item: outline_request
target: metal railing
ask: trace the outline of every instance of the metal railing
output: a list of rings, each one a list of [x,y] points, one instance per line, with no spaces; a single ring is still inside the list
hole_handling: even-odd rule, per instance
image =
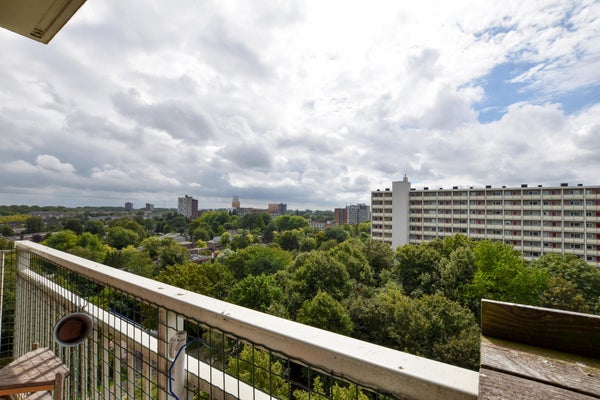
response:
[[[3,254],[2,331],[0,357],[8,358],[6,349],[10,347],[10,356],[17,357],[29,351],[33,342],[54,349],[70,368],[71,373],[66,385],[66,397],[72,399],[254,399],[281,398],[310,399],[476,399],[478,387],[478,373],[386,348],[234,305],[87,260],[34,243],[22,241],[16,243],[16,252]],[[52,329],[58,319],[71,312],[85,312],[94,319],[93,335],[84,343],[74,347],[61,347],[53,340]]]

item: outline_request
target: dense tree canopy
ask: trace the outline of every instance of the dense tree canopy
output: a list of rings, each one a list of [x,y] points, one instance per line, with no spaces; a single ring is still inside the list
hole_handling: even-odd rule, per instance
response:
[[[257,310],[397,349],[473,369],[479,366],[479,307],[481,299],[485,298],[600,314],[600,270],[573,255],[546,255],[530,264],[508,244],[488,241],[473,241],[462,234],[417,245],[404,245],[393,251],[388,245],[369,239],[370,224],[336,226],[317,232],[309,228],[307,219],[299,213],[272,218],[266,214],[248,214],[240,218],[223,211],[206,212],[192,222],[176,213],[165,213],[148,223],[141,214],[124,216],[106,224],[87,215],[55,221],[57,229],[68,227],[73,229],[53,231],[44,241],[46,245],[143,276],[155,278],[166,283]],[[220,236],[220,247],[209,261],[199,264],[190,261],[190,251],[169,237],[148,236],[152,232],[179,232],[203,248],[214,236]],[[125,299],[115,298],[105,305],[125,312],[130,305]],[[40,230],[38,217],[34,217],[27,229]],[[340,399],[352,391],[341,386],[336,389]],[[241,366],[238,375],[249,373]],[[32,217],[22,217],[22,225]],[[297,391],[300,399],[304,392]]]

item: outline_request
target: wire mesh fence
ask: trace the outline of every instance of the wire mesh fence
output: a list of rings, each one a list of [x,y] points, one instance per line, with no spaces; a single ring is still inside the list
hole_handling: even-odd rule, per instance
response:
[[[300,360],[292,358],[205,323],[201,319],[182,315],[151,301],[116,288],[105,282],[96,281],[34,253],[24,253],[17,259],[15,251],[3,253],[2,338],[1,354],[4,364],[31,349],[33,343],[53,348],[72,370],[66,389],[68,398],[188,399],[231,398],[361,399],[388,398],[382,394],[337,378],[333,374],[313,368]],[[92,337],[76,347],[65,347],[58,344],[53,336],[53,325],[62,317],[78,311],[91,315],[95,323]],[[167,340],[177,334],[185,335],[176,352],[172,347],[177,345]],[[183,365],[182,371],[174,371],[178,363]]]

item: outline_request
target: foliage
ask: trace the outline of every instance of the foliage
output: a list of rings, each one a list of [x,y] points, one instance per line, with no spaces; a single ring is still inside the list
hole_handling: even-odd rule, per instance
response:
[[[355,280],[358,283],[366,285],[374,285],[374,273],[363,251],[363,244],[357,239],[349,239],[339,244],[328,252],[345,266],[351,279]]]
[[[548,286],[542,295],[542,305],[572,311],[600,313],[600,269],[592,266],[583,260],[573,255],[548,254],[541,257],[532,264],[534,268],[544,270],[549,276]]]
[[[82,234],[84,232],[84,228],[83,225],[80,220],[76,219],[68,219],[64,222],[63,227],[63,229],[68,230],[70,230],[74,232],[78,235]]]
[[[133,218],[125,217],[114,220],[109,223],[109,236],[111,230],[110,228],[121,227],[127,229],[136,233],[138,237],[138,243],[142,240],[147,237],[147,233],[144,227],[137,222]]]
[[[237,222],[237,226],[239,229],[256,230],[262,233],[271,222],[271,216],[267,213],[251,213],[247,214],[240,218]]]
[[[283,232],[277,236],[277,243],[285,250],[291,251],[296,250],[300,247],[300,243],[302,238],[302,232],[297,229],[292,230],[287,230]]]
[[[258,245],[251,245],[232,254],[224,260],[219,260],[230,269],[238,280],[250,275],[271,274],[286,267],[292,260],[291,254],[279,248],[273,247],[269,247]]]
[[[352,289],[352,286],[349,280],[349,275],[344,265],[338,261],[329,253],[317,251],[307,253],[303,253],[297,257],[292,266],[292,273],[290,296],[291,294],[290,305],[291,309],[290,312],[293,316],[296,311],[302,304],[305,300],[312,299],[320,291],[328,293],[335,299],[339,301],[348,296]]]
[[[320,290],[313,299],[306,301],[302,304],[295,321],[316,327],[345,335],[351,335],[353,328],[353,324],[348,311],[341,303],[336,300],[329,294]]]
[[[43,241],[42,244],[58,250],[64,251],[66,252],[78,245],[78,237],[73,231],[67,230],[62,231],[56,232],[49,235],[46,240]]]
[[[83,226],[84,232],[88,232],[96,235],[99,237],[103,237],[106,231],[106,229],[104,223],[100,221],[94,220],[89,220],[85,222]]]
[[[410,244],[398,247],[395,256],[397,265],[393,275],[396,281],[401,284],[405,292],[414,296],[421,294],[421,293],[430,294],[434,292],[434,280],[438,277],[437,270],[437,265],[442,256],[436,247],[440,244],[435,239],[434,241],[417,245]]]
[[[25,223],[26,229],[26,233],[34,233],[43,232],[45,228],[45,226],[44,222],[42,218],[38,216],[31,216],[26,219]]]
[[[1,224],[0,227],[0,236],[13,236],[15,233],[9,224]]]
[[[121,249],[131,245],[135,246],[139,244],[141,239],[139,235],[135,231],[118,225],[109,227],[106,240],[109,245],[117,249]]]
[[[283,290],[278,286],[274,277],[263,274],[257,276],[249,275],[235,283],[227,295],[226,300],[235,304],[263,312],[267,312],[276,308],[276,304],[283,300]]]
[[[275,221],[278,231],[281,232],[287,231],[304,228],[309,226],[308,221],[304,217],[291,215],[285,215],[277,217]]]
[[[331,394],[326,394],[324,385],[321,381],[321,377],[316,377],[313,382],[311,393],[303,390],[295,390],[293,393],[296,400],[342,400],[367,400],[370,398],[356,385],[340,385],[337,381],[331,388]]]
[[[161,270],[156,279],[162,282],[184,289],[219,299],[224,299],[235,282],[233,275],[226,267],[219,263],[212,263],[198,264],[191,262],[186,262],[181,264],[170,265]]]
[[[395,285],[390,285],[380,290],[373,298],[363,298],[353,303],[351,314],[355,323],[355,336],[366,340],[371,339],[382,345],[466,368],[477,369],[479,360],[479,328],[474,316],[468,309],[440,295],[425,295],[415,299],[403,294],[401,288]]]
[[[161,269],[167,267],[165,266],[180,264],[184,262],[189,259],[189,250],[181,245],[179,245],[173,238],[168,237],[160,239],[158,251],[159,267]]]
[[[392,270],[394,266],[394,253],[390,245],[376,240],[370,240],[363,246],[363,252],[375,274],[378,276],[383,270]]]
[[[276,398],[289,398],[289,386],[283,364],[269,353],[258,349],[253,346],[245,345],[237,358],[232,356],[228,358],[228,366],[226,370],[227,373],[269,393]]]
[[[247,247],[252,244],[257,242],[257,238],[247,230],[245,230],[240,233],[231,237],[230,243],[230,247],[234,250],[238,250],[243,249]]]
[[[548,274],[542,269],[528,266],[522,256],[510,246],[501,242],[481,241],[476,244],[473,251],[476,270],[472,282],[465,287],[465,300],[477,314],[480,306],[480,300],[484,298],[531,305],[541,305],[541,296],[547,286]]]

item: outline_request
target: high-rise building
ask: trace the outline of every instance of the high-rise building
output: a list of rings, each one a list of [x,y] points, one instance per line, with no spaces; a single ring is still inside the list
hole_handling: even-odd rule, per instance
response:
[[[526,184],[513,188],[487,186],[483,188],[460,188],[455,186],[451,189],[414,189],[405,176],[402,181],[392,182],[392,189],[376,190],[371,193],[372,218],[371,239],[389,243],[393,248],[409,243],[416,244],[461,233],[472,238],[482,240],[488,239],[507,243],[523,253],[526,260],[533,260],[547,253],[574,254],[594,265],[600,266],[600,186],[570,186],[566,183],[551,187],[530,187]]]
[[[240,203],[239,196],[235,195],[234,194],[232,201],[232,208],[237,209],[241,208],[240,207]]]
[[[124,205],[125,211],[133,211],[133,203],[129,202],[126,202]]]
[[[362,222],[370,221],[371,217],[370,212],[370,206],[363,204],[359,204],[355,205],[351,205],[346,207],[347,213],[347,224],[352,225],[358,224]]]
[[[370,211],[370,207],[365,204],[359,204],[355,205],[350,205],[343,208],[334,208],[334,220],[337,225],[347,224],[352,225],[358,224],[362,222],[370,221],[371,217]]]
[[[198,200],[190,196],[186,195],[183,197],[178,197],[178,213],[190,219],[194,219],[198,217]]]
[[[145,206],[145,211],[150,212],[154,211],[154,204],[148,203],[146,203]]]

